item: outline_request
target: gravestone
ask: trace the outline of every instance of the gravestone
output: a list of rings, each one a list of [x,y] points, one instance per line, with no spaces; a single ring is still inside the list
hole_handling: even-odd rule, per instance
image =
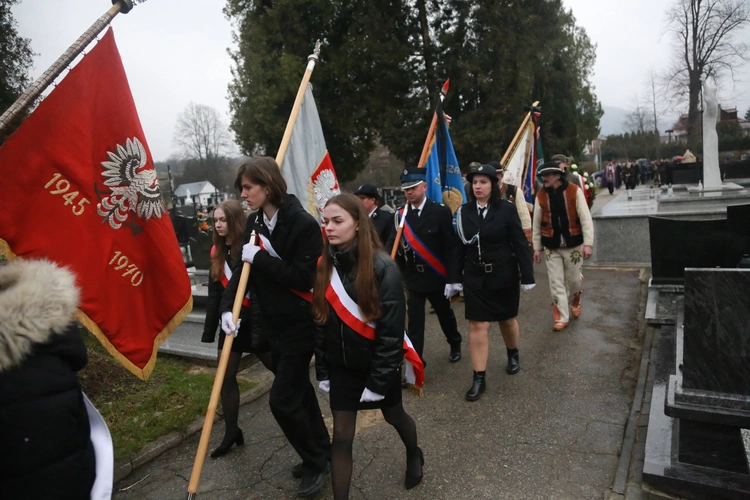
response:
[[[727,214],[728,228],[732,236],[732,248],[733,256],[737,258],[737,262],[745,254],[750,254],[750,204],[731,206],[727,207]]]
[[[676,363],[680,368],[671,379],[666,413],[671,416],[706,422],[750,428],[750,307],[750,270],[740,269],[685,269],[684,324],[681,328],[683,334],[677,337]]]
[[[196,269],[205,270],[209,270],[211,265],[210,252],[212,245],[212,233],[202,231],[198,231],[195,237],[190,242],[191,254],[193,263]]]
[[[743,430],[750,427],[750,313],[747,306],[750,302],[750,269],[685,269],[684,307],[679,307],[676,327],[663,327],[659,335],[643,471],[643,481],[663,491],[688,498],[715,499],[750,499],[750,453],[743,437]]]
[[[684,269],[688,267],[735,267],[738,260],[733,260],[727,252],[727,245],[731,237],[726,219],[705,220],[674,219],[658,217],[648,217],[651,252],[652,284],[683,285]]]

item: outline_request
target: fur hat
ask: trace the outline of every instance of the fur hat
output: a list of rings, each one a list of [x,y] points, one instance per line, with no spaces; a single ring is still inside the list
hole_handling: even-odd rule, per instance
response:
[[[48,342],[53,335],[63,333],[72,322],[79,303],[79,292],[75,285],[75,277],[72,272],[48,260],[25,260],[18,258],[0,266],[0,355],[0,372],[6,371],[21,364],[26,357],[32,353],[34,346]]]

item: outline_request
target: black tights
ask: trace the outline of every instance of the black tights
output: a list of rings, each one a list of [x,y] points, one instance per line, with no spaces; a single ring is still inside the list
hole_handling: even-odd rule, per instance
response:
[[[221,391],[221,399],[225,424],[225,434],[222,441],[222,445],[228,444],[235,439],[239,429],[238,424],[239,403],[240,395],[239,386],[236,377],[242,356],[242,353],[236,352],[231,352],[229,357]]]
[[[334,410],[333,414],[334,426],[331,452],[332,474],[332,485],[334,500],[343,500],[348,499],[352,472],[352,446],[355,433],[357,412]],[[407,461],[407,475],[421,475],[421,463],[417,448],[417,433],[416,426],[413,420],[405,411],[401,403],[388,408],[380,409],[386,421],[396,429],[406,449]]]
[[[221,391],[221,399],[225,424],[225,434],[222,442],[222,446],[228,444],[234,440],[239,430],[238,423],[238,418],[240,399],[240,394],[238,382],[236,377],[242,357],[242,353],[235,352],[231,352],[229,357]],[[267,369],[271,370],[270,352],[256,355]]]

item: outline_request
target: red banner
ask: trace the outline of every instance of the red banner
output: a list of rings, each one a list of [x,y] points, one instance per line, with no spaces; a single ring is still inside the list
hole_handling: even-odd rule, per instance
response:
[[[153,369],[158,347],[192,309],[191,286],[176,237],[162,198],[157,177],[111,29],[24,122],[0,149],[0,251],[12,258],[47,258],[68,267],[76,274],[81,293],[79,319],[125,367],[141,378],[147,378]]]

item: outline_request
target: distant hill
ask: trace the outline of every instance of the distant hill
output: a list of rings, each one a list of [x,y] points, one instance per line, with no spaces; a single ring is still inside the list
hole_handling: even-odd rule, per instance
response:
[[[615,134],[621,134],[627,132],[627,119],[631,111],[629,110],[613,106],[602,105],[604,113],[600,121],[601,134],[605,136]],[[672,117],[667,116],[666,118],[660,116],[659,125],[659,131],[663,136],[665,130],[672,128],[677,119],[677,115]]]

